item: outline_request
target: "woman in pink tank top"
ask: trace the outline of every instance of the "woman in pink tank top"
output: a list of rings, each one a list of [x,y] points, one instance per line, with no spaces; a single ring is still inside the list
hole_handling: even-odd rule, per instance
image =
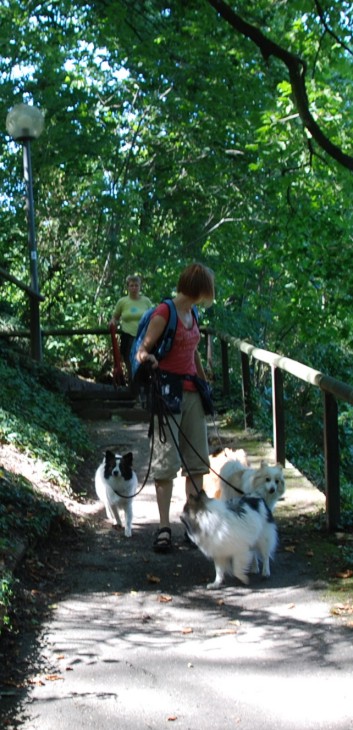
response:
[[[203,475],[209,471],[208,443],[207,438],[207,423],[201,399],[194,382],[184,376],[197,376],[206,380],[198,349],[200,334],[196,319],[193,313],[194,305],[209,307],[214,301],[214,276],[212,271],[202,264],[195,263],[188,266],[180,275],[177,286],[177,293],[173,300],[177,311],[178,318],[177,327],[171,350],[159,362],[151,352],[163,333],[169,316],[168,305],[162,302],[154,312],[142,344],[137,353],[139,363],[150,362],[152,367],[160,370],[161,381],[168,381],[169,375],[179,376],[182,382],[180,413],[174,413],[173,418],[169,418],[166,430],[166,443],[155,440],[155,451],[152,466],[154,476],[160,524],[153,545],[155,552],[169,552],[172,548],[171,531],[169,513],[174,480],[181,466],[185,479],[186,496],[193,491],[202,489]]]

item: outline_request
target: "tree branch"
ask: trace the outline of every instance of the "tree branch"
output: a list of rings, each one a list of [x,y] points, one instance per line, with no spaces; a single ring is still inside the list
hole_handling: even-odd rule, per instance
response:
[[[306,64],[300,57],[286,50],[265,36],[259,29],[245,21],[237,14],[222,0],[206,0],[221,16],[225,20],[238,32],[255,43],[266,61],[272,56],[281,60],[287,67],[297,109],[303,124],[320,147],[331,157],[349,170],[353,170],[353,156],[347,154],[327,137],[313,117],[309,108],[309,102],[305,84]]]
[[[353,55],[352,49],[347,45],[335,34],[326,21],[324,11],[321,4],[318,0],[314,0],[320,20],[326,30],[338,44],[342,46],[350,55]]]

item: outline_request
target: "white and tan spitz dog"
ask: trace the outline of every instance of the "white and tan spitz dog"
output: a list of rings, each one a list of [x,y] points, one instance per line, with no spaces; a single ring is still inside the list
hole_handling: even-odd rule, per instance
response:
[[[122,527],[122,524],[119,512],[121,509],[125,514],[125,523],[124,528],[126,537],[131,537],[132,533],[132,529],[133,509],[132,505],[133,497],[136,493],[138,482],[137,476],[133,469],[133,455],[131,451],[124,455],[116,454],[109,450],[107,450],[104,458],[97,470],[95,476],[95,488],[97,496],[104,504],[107,518],[112,521],[115,526]]]
[[[262,498],[254,497],[244,497],[239,500],[224,501],[208,497],[206,493],[202,490],[197,496],[189,495],[180,518],[186,528],[189,536],[206,556],[214,561],[216,573],[215,580],[207,585],[208,589],[217,588],[221,585],[226,572],[231,573],[246,585],[249,581],[248,572],[259,573],[258,556],[262,562],[262,574],[265,578],[270,575],[270,561],[277,545],[277,531],[271,512]]]
[[[221,498],[221,492],[220,471],[224,464],[230,460],[235,460],[244,466],[243,468],[249,467],[250,465],[246,452],[242,449],[234,449],[227,447],[214,450],[209,456],[210,466],[210,472],[204,476],[203,483],[203,488],[209,497]],[[234,490],[233,490],[233,497],[236,494]]]
[[[221,500],[241,498],[242,494],[260,497],[264,499],[272,513],[277,502],[283,495],[285,491],[285,482],[282,465],[278,464],[271,466],[262,460],[259,468],[244,467],[244,463],[237,459],[230,459],[220,469]]]

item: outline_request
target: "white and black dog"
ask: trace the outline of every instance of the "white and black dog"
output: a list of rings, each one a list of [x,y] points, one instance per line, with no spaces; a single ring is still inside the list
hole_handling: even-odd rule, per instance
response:
[[[224,501],[208,497],[203,490],[196,496],[190,494],[180,518],[185,526],[189,536],[206,556],[214,561],[216,573],[215,580],[207,585],[207,588],[219,588],[226,572],[230,572],[242,582],[248,584],[248,572],[259,573],[258,556],[262,562],[262,574],[265,578],[270,575],[270,561],[277,545],[277,531],[271,512],[262,498],[256,497],[243,497],[239,500]]]
[[[132,467],[133,463],[133,455],[131,451],[123,455],[116,454],[109,450],[107,450],[103,461],[98,468],[95,475],[95,488],[97,496],[103,503],[105,507],[107,518],[112,521],[117,526],[122,527],[119,510],[123,510],[125,514],[125,533],[126,537],[131,537],[132,533],[132,520],[133,516],[132,499],[136,492],[138,483],[137,477]]]

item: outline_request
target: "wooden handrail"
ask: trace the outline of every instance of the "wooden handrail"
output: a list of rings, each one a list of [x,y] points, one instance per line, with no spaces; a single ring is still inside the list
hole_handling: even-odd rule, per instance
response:
[[[273,440],[276,461],[285,465],[285,403],[283,395],[283,382],[282,371],[319,388],[323,394],[323,445],[325,466],[326,523],[330,532],[339,529],[340,514],[339,445],[338,412],[337,399],[353,405],[353,389],[350,385],[287,357],[254,346],[247,342],[218,331],[208,328],[204,328],[208,334],[218,338],[222,343],[226,343],[241,352],[244,418],[246,427],[253,427],[253,414],[251,394],[250,364],[250,357],[271,367],[272,377],[272,402]]]
[[[286,455],[285,428],[285,406],[283,378],[282,372],[285,372],[321,390],[323,394],[323,447],[325,463],[326,520],[328,529],[331,531],[339,529],[340,513],[339,450],[339,439],[337,399],[353,405],[353,387],[343,382],[292,359],[257,347],[246,341],[207,327],[200,328],[206,339],[217,337],[221,346],[222,372],[222,388],[224,395],[230,396],[229,361],[229,347],[240,352],[243,406],[245,427],[251,429],[254,425],[254,410],[253,405],[250,360],[254,359],[271,367],[272,383],[272,405],[273,439],[276,460],[285,466]],[[98,328],[79,328],[73,329],[63,328],[47,329],[42,332],[43,337],[56,336],[69,336],[110,335],[109,326]],[[0,332],[0,337],[29,337],[31,333],[24,331]]]
[[[70,328],[51,328],[40,330],[43,338],[51,336],[63,336],[70,337],[76,335],[80,336],[99,335],[111,335],[108,326],[103,328],[78,328],[74,329]],[[0,337],[7,338],[29,338],[31,333],[27,330],[6,330],[0,331]]]

